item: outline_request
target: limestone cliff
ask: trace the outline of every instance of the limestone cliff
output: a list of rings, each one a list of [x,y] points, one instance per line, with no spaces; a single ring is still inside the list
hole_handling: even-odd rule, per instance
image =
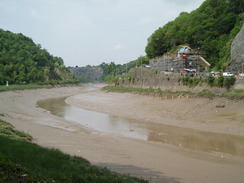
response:
[[[231,56],[230,67],[230,71],[236,74],[237,73],[243,73],[244,71],[244,23],[240,31],[235,38],[232,44],[231,49]]]
[[[102,78],[104,73],[103,69],[99,66],[89,66],[89,65],[85,67],[69,67],[70,72],[74,74],[79,80],[81,82],[87,83],[88,82],[98,82],[103,80],[103,78]]]

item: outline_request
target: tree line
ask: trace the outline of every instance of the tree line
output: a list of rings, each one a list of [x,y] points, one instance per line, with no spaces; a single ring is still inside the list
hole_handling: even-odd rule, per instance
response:
[[[55,80],[59,81],[66,80],[73,81],[73,76],[69,71],[64,65],[63,59],[60,57],[56,57],[52,55],[45,49],[41,48],[41,44],[35,44],[32,39],[25,36],[21,33],[17,34],[7,31],[0,29],[0,84],[5,84],[6,82],[18,84],[23,83],[35,83],[46,82]]]
[[[228,63],[230,56],[230,47],[233,40],[236,35],[240,30],[243,23],[244,15],[244,0],[206,0],[199,8],[189,13],[183,12],[174,20],[159,28],[148,38],[148,42],[145,51],[149,58],[154,58],[168,53],[179,45],[188,45],[202,54],[216,70],[224,70],[228,67]]]

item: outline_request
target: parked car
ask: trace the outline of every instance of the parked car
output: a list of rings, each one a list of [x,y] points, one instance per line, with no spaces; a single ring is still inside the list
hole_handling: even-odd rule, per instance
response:
[[[244,77],[244,73],[240,73],[236,76],[242,78]]]
[[[225,77],[230,77],[234,75],[233,73],[229,72],[223,72],[222,76]]]
[[[221,75],[221,73],[219,72],[211,72],[212,76],[215,77],[220,77]]]

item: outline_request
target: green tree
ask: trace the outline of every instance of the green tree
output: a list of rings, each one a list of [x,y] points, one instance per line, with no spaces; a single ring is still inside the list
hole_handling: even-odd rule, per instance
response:
[[[113,76],[117,75],[116,74],[116,66],[114,62],[110,62],[106,68],[107,73]]]
[[[138,57],[138,59],[136,61],[136,66],[140,66],[145,64],[146,65],[150,64],[149,63],[149,58],[146,56],[142,56]]]
[[[225,68],[228,62],[231,42],[240,29],[243,24],[244,12],[244,0],[205,0],[199,8],[189,13],[182,12],[176,19],[159,28],[148,38],[148,42],[145,48],[145,52],[149,58],[153,58],[161,56],[171,50],[176,46],[185,44],[188,45],[194,49],[199,48],[201,49],[201,54],[210,62],[212,66],[220,70]]]
[[[72,79],[73,76],[67,69],[64,65],[63,59],[59,57],[53,57],[46,49],[42,49],[40,45],[34,43],[32,39],[27,37],[22,34],[15,34],[9,31],[5,31],[2,29],[0,29],[0,77],[0,84],[4,84],[7,80],[11,83],[34,82],[41,82],[45,80],[61,80],[62,78],[67,79]]]

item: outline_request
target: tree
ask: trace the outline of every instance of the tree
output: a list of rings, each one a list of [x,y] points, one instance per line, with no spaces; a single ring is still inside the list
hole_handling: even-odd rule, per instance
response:
[[[41,45],[33,43],[33,40],[27,37],[22,34],[15,34],[9,31],[5,31],[2,29],[0,29],[0,84],[4,84],[4,82],[9,81],[10,83],[35,82],[41,82],[45,79],[60,79],[61,74],[71,80],[73,76],[71,73],[70,74],[64,65],[63,59],[59,57],[53,57],[46,49],[42,49]]]
[[[210,62],[212,67],[218,66],[219,69],[223,69],[228,61],[228,56],[231,43],[230,43],[236,35],[240,29],[243,23],[244,1],[242,0],[206,0],[199,8],[195,10],[190,13],[182,13],[174,20],[159,28],[148,38],[148,42],[145,48],[145,52],[150,59],[163,55],[174,48],[175,46],[182,45],[186,44],[193,48],[201,48],[201,54]],[[227,47],[223,53],[223,47]]]
[[[117,75],[116,74],[116,66],[114,62],[110,62],[108,66],[106,68],[107,73],[113,76]]]
[[[140,66],[145,64],[146,65],[150,64],[149,63],[149,58],[146,56],[142,56],[138,57],[138,59],[136,61],[136,66]]]

